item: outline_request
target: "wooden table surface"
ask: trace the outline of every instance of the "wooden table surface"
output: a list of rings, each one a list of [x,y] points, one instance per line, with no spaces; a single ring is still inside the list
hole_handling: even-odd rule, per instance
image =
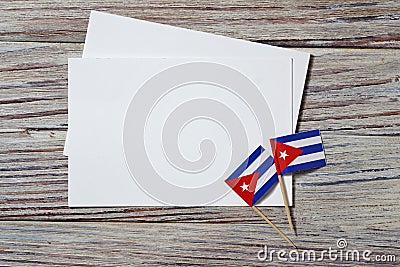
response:
[[[276,249],[290,249],[281,238],[250,209],[245,207],[176,208],[154,207],[98,208],[67,208],[67,158],[62,154],[67,128],[67,58],[81,55],[90,10],[97,10],[239,38],[306,51],[313,55],[306,84],[298,130],[320,128],[324,139],[328,167],[295,175],[295,207],[291,210],[298,235],[290,234],[283,208],[262,208],[263,212],[293,239],[300,249],[322,250],[335,247],[338,238],[346,238],[348,249],[371,250],[373,255],[395,255],[397,262],[381,263],[387,266],[397,266],[400,260],[400,155],[400,1],[308,1],[182,1],[86,1],[80,0],[56,1],[41,0],[37,1],[0,1],[0,266],[68,265],[77,266],[136,266],[140,265],[227,266],[291,266],[295,264],[276,260],[271,263],[257,260],[257,253],[264,244]],[[302,262],[295,265],[325,266],[377,265],[377,263],[325,260],[321,262]]]

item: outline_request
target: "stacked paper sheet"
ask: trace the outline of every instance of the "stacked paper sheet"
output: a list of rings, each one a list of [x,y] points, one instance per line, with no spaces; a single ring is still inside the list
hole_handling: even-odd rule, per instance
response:
[[[269,137],[293,133],[296,127],[310,54],[271,46],[98,12],[92,11],[82,58],[69,60],[69,110],[68,133],[64,152],[69,158],[69,206],[127,206],[150,205],[154,206],[245,205],[243,201],[223,182],[252,151],[260,145],[268,147]],[[274,189],[258,204],[271,206],[284,205],[279,190]],[[285,176],[285,182],[291,203],[292,182],[291,176]],[[256,164],[245,171],[251,173],[256,168]],[[269,150],[259,161],[271,154]]]

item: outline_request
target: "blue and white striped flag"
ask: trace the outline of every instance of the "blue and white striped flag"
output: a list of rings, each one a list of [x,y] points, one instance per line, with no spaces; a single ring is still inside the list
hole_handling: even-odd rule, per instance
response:
[[[240,177],[250,166],[256,159],[258,159],[265,150],[261,145],[242,163],[225,181],[248,205],[253,206],[278,182],[278,178],[274,164],[274,160],[272,156],[268,156],[257,168],[253,173],[253,177],[249,177],[249,175]],[[256,186],[254,188],[250,185],[251,183],[251,178],[256,178],[258,179]]]
[[[271,139],[271,145],[278,174],[282,174],[295,172],[319,167],[326,166],[326,160],[323,147],[321,135],[319,130],[313,130],[304,132],[278,137]]]
[[[246,159],[238,167],[225,181],[248,205],[253,206],[278,182],[278,174],[284,174],[314,168],[321,167],[326,165],[326,161],[319,129],[311,131],[303,132],[274,138],[270,140],[274,157],[268,156],[257,168],[251,175],[241,176],[250,166],[256,159],[258,159],[265,150],[261,145]],[[255,186],[255,179],[258,179]]]

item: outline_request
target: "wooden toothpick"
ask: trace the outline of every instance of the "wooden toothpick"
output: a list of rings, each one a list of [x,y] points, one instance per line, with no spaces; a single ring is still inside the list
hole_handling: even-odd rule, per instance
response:
[[[295,248],[297,248],[293,242],[276,226],[256,207],[255,206],[251,206],[253,210],[265,220],[278,234],[282,237],[291,245]]]
[[[285,208],[286,213],[289,225],[292,232],[295,233],[295,231],[292,222],[291,215],[289,207],[287,194],[285,186],[283,179],[281,175],[278,175],[278,178],[282,194],[284,202]]]

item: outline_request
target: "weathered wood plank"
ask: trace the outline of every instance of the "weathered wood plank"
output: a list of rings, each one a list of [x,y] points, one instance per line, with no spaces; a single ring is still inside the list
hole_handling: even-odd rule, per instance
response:
[[[400,51],[396,49],[325,49],[329,47],[400,48],[400,1],[347,1],[287,1],[278,5],[273,1],[196,1],[178,0],[173,2],[157,0],[150,3],[141,1],[42,1],[0,1],[0,266],[31,266],[35,265],[70,266],[180,265],[193,266],[290,266],[295,264],[276,261],[269,263],[257,261],[256,254],[265,243],[272,249],[288,248],[279,236],[247,207],[176,208],[140,207],[71,209],[67,207],[67,158],[62,155],[67,125],[67,57],[80,57],[90,11],[94,9],[182,27],[283,46],[326,47],[322,49],[300,49],[314,54],[305,93],[299,129],[322,128],[328,163],[328,167],[295,175],[295,207],[291,210],[299,236],[290,235],[301,249],[335,249],[337,238],[346,238],[349,249],[372,250],[374,254],[396,255],[397,262],[388,262],[383,266],[397,266],[399,261],[400,215],[400,155]],[[261,208],[284,232],[289,232],[284,211],[280,208]],[[302,266],[371,266],[379,263],[331,261],[326,259],[321,262],[301,262]]]
[[[330,227],[345,227],[367,229],[371,227],[382,230],[397,227],[400,220],[399,200],[400,188],[400,157],[397,153],[400,149],[400,136],[350,136],[328,131],[323,133],[328,163],[327,167],[307,173],[297,174],[295,178],[295,207],[292,212],[297,227],[321,227],[330,221]],[[99,220],[150,222],[259,222],[250,209],[237,207],[231,208],[153,208],[149,207],[68,209],[67,204],[67,159],[61,155],[65,131],[30,130],[26,132],[4,132],[0,134],[0,220],[72,220],[76,221]],[[270,217],[283,225],[286,219],[283,208],[268,209]],[[346,220],[336,220],[339,215]]]
[[[176,224],[166,223],[160,224],[140,223],[95,223],[3,222],[0,226],[0,265],[37,266],[43,265],[62,266],[174,266],[262,266],[270,265],[277,266],[292,266],[299,263],[279,261],[275,253],[273,262],[260,261],[257,257],[257,253],[266,245],[271,249],[277,250],[284,249],[288,254],[291,250],[267,224]],[[338,238],[345,238],[348,245],[347,249],[360,251],[371,250],[371,259],[375,259],[375,255],[395,255],[398,261],[400,251],[398,245],[398,240],[393,239],[393,232],[388,230],[378,231],[373,229],[355,232],[329,228],[317,229],[306,227],[299,235],[292,237],[300,248],[299,254],[308,249],[315,250],[319,259],[322,250],[337,249],[336,243]],[[305,261],[300,264],[308,266],[369,266],[378,264],[378,262],[367,262],[361,258],[360,262],[341,260],[330,260],[326,254],[323,261]],[[397,266],[395,262],[380,263],[384,266]]]
[[[304,96],[304,103],[299,125],[301,129],[320,128],[333,131],[342,130],[352,134],[397,135],[400,118],[399,90],[400,86],[400,50],[394,49],[301,49],[314,55]],[[0,43],[0,129],[65,129],[67,124],[67,57],[80,57],[82,44],[22,43]]]
[[[329,162],[329,166],[315,172],[296,175],[296,207],[293,215],[297,222],[319,225],[340,215],[354,219],[360,227],[366,228],[376,223],[380,229],[394,227],[399,219],[399,213],[395,208],[398,203],[399,156],[395,152],[399,150],[399,51],[390,49],[368,50],[340,49],[304,49],[314,55],[309,77],[300,123],[300,129],[322,128]],[[80,56],[82,44],[20,43],[0,43],[0,209],[0,218],[4,220],[114,220],[151,221],[187,221],[226,222],[246,220],[250,222],[258,221],[249,210],[241,208],[198,208],[194,209],[154,208],[84,209],[67,209],[67,159],[62,156],[67,120],[67,82],[66,59],[70,56]],[[285,217],[281,209],[272,209],[271,216],[283,224]],[[350,214],[361,206],[361,215]],[[314,210],[315,203],[324,203],[318,210]],[[351,209],[343,208],[351,202]],[[365,204],[366,199],[374,204]],[[382,155],[382,148],[388,148]],[[337,206],[343,207],[338,211]]]
[[[78,0],[42,1],[0,1],[1,20],[0,31],[0,41],[7,41],[74,42],[83,42],[85,35],[90,10],[106,11],[111,13],[198,30],[235,37],[281,45],[298,46],[336,47],[341,46],[350,47],[400,47],[399,21],[400,17],[400,1],[351,0],[333,1],[328,0],[318,1],[287,1],[277,4],[273,0],[253,1],[236,0],[232,1],[190,1],[186,0],[170,1],[161,0],[148,2],[149,1],[86,1]]]

